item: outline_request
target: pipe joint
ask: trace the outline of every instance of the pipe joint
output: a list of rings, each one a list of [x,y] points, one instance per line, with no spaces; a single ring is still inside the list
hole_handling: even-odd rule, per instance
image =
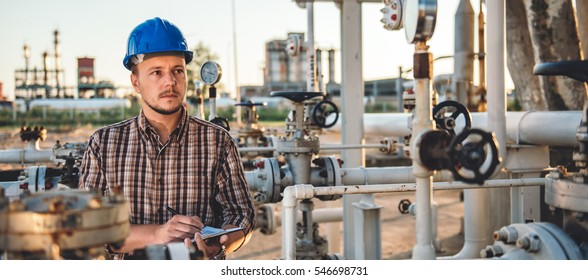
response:
[[[304,184],[299,184],[301,185],[290,186],[286,188],[283,193],[283,207],[295,207],[297,199],[309,199],[314,197],[314,188],[312,185]]]

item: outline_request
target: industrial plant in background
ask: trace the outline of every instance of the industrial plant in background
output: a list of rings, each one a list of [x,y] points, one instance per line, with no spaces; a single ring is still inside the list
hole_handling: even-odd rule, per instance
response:
[[[77,59],[78,70],[77,77],[77,88],[65,84],[65,69],[62,68],[59,35],[59,30],[54,30],[54,50],[52,55],[45,51],[42,55],[43,64],[41,68],[30,66],[31,55],[29,46],[25,44],[23,48],[24,52],[25,65],[24,69],[16,69],[14,73],[15,81],[15,100],[12,106],[20,111],[27,111],[35,107],[40,107],[44,109],[79,111],[94,111],[102,109],[119,108],[129,108],[131,105],[129,100],[122,98],[114,98],[116,88],[112,82],[95,79],[94,58],[88,57],[81,57]],[[52,56],[53,63],[49,64]]]

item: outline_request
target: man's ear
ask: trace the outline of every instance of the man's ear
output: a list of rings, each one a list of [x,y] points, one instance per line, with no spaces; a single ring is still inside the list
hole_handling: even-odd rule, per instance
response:
[[[139,80],[137,75],[131,72],[130,77],[132,85],[134,88],[136,92],[140,94]]]

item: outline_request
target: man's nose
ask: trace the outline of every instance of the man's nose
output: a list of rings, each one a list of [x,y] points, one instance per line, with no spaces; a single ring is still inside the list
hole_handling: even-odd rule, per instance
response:
[[[176,78],[171,71],[168,71],[164,72],[164,81],[166,85],[175,85],[177,81]]]

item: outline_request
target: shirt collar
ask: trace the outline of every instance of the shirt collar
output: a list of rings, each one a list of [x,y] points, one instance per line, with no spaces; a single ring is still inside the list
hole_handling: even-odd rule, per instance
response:
[[[170,139],[174,139],[174,138],[178,139],[181,144],[183,137],[185,129],[187,125],[189,116],[187,111],[182,105],[181,110],[181,116],[179,122],[177,126],[170,135]],[[141,109],[138,118],[138,125],[141,131],[149,138],[149,134],[150,135],[156,131],[150,123],[149,123],[144,114],[143,109]]]

